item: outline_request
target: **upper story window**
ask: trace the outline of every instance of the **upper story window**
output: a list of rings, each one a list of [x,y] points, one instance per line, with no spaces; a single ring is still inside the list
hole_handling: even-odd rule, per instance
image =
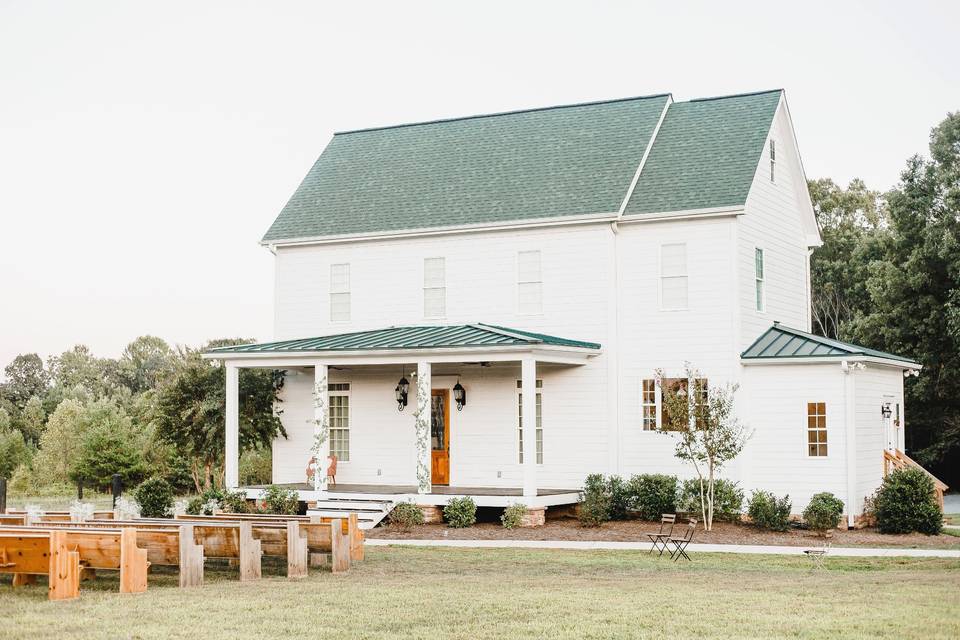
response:
[[[332,264],[330,270],[330,321],[335,322],[347,322],[351,320],[350,283],[350,264]]]
[[[660,257],[661,261],[660,270],[660,310],[687,310],[688,301],[687,251],[684,243],[661,245]]]
[[[518,313],[526,315],[533,315],[542,313],[542,290],[541,251],[519,251],[518,256]]]
[[[770,170],[770,178],[771,182],[775,182],[776,151],[775,142],[772,138],[769,142]]]
[[[757,312],[765,312],[765,290],[764,267],[764,250],[761,248],[755,248],[755,306]]]
[[[445,258],[441,257],[424,259],[424,282],[423,286],[424,318],[443,318],[446,314],[445,302],[446,298],[445,277]]]
[[[807,405],[807,416],[808,456],[813,457],[826,457],[828,452],[826,414],[825,403],[821,402],[809,402]]]

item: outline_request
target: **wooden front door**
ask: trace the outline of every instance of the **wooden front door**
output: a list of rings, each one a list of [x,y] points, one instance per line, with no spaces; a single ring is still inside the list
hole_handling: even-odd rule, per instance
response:
[[[448,389],[433,389],[431,397],[431,480],[434,485],[449,485],[449,445],[450,441],[449,406],[450,393]]]

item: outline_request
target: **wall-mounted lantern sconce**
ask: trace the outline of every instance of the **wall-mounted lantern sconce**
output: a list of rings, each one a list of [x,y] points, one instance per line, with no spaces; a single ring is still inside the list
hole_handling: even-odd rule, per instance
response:
[[[882,404],[881,409],[881,414],[884,419],[889,419],[892,414],[891,408],[889,402]]]
[[[402,412],[405,406],[407,406],[408,400],[409,383],[403,374],[395,389],[395,394],[398,411]]]
[[[457,410],[461,411],[463,407],[466,403],[466,393],[465,388],[458,381],[452,389],[455,402],[456,402]]]

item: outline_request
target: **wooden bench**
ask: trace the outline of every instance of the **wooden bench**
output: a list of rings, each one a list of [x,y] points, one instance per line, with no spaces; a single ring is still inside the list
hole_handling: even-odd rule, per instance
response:
[[[287,558],[288,577],[304,577],[307,573],[307,566],[310,562],[311,554],[329,554],[332,573],[349,571],[351,561],[349,528],[348,523],[337,520],[333,522],[311,522],[298,517],[278,518],[260,518],[246,513],[243,518],[237,517],[242,514],[220,514],[213,516],[177,515],[177,521],[191,521],[195,523],[225,522],[242,523],[252,526],[253,536],[261,542],[264,555]]]
[[[137,544],[145,550],[150,565],[178,567],[179,576],[179,587],[184,588],[203,585],[204,554],[202,545],[195,544],[193,526],[189,524],[170,523],[170,525],[159,527],[154,526],[142,527],[132,524],[124,525],[137,531]],[[123,523],[119,521],[108,520],[104,521],[91,521],[80,523],[47,523],[33,526],[39,528],[106,530],[115,529]]]
[[[66,540],[66,532],[54,530],[40,531],[6,532],[0,534],[0,573],[13,574],[13,586],[18,587],[35,582],[35,575],[48,575],[48,599],[53,600],[73,599],[79,596],[80,562],[80,553],[69,550]]]
[[[63,533],[67,548],[78,553],[82,570],[118,570],[120,574],[120,593],[140,593],[147,590],[147,568],[149,564],[146,549],[137,547],[137,531],[133,528],[90,529],[57,526],[47,527],[42,526],[0,527],[0,534],[22,534],[40,531]]]
[[[43,511],[35,516],[35,522],[73,522],[73,514],[69,511],[55,510],[53,511]],[[115,516],[114,512],[110,510],[95,510],[93,513],[93,519],[113,519]],[[9,509],[5,515],[22,516],[26,517],[29,514],[24,510],[17,510]]]
[[[248,520],[258,522],[286,522],[294,519],[299,522],[322,523],[330,523],[334,520],[340,520],[343,532],[349,536],[349,552],[351,561],[362,561],[364,557],[364,546],[365,534],[359,526],[356,514],[350,514],[347,519],[315,516],[281,515],[269,514],[248,514],[220,513],[213,516],[203,516],[207,518],[214,518],[226,520]],[[198,516],[178,515],[177,518],[184,519],[194,518]]]
[[[0,514],[0,525],[10,526],[11,525],[26,525],[26,514],[22,513],[8,513],[6,514]]]

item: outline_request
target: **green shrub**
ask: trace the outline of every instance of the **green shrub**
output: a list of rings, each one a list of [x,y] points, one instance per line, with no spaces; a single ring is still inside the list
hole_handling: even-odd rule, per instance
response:
[[[403,531],[409,531],[413,526],[425,524],[422,510],[412,502],[400,502],[394,506],[388,517],[390,526]]]
[[[267,513],[289,515],[296,515],[299,511],[299,500],[297,491],[295,490],[275,485],[271,485],[264,490],[263,499]]]
[[[272,450],[267,447],[250,449],[241,453],[238,464],[239,483],[244,486],[255,485],[266,485],[272,482]]]
[[[504,528],[509,529],[513,529],[521,526],[524,517],[527,513],[527,508],[525,504],[521,503],[515,503],[510,505],[506,508],[501,516],[501,521]]]
[[[201,496],[204,502],[215,501],[219,504],[223,500],[224,494],[223,490],[215,487],[211,487],[203,492]]]
[[[610,519],[612,503],[609,486],[601,474],[591,474],[586,477],[584,487],[581,491],[578,515],[580,521],[583,526],[599,526]]]
[[[5,431],[0,430],[0,478],[11,479],[20,465],[28,465],[31,459],[31,451],[19,430],[10,429]]]
[[[142,480],[148,471],[136,434],[126,418],[126,422],[116,423],[108,421],[93,424],[87,431],[79,444],[73,463],[70,479],[86,487],[101,491],[107,490],[111,485],[112,476],[117,473],[121,476],[124,487],[133,486]],[[92,408],[88,411],[100,410]]]
[[[200,496],[192,496],[187,502],[185,511],[189,515],[199,515],[203,514],[205,505],[205,500]]]
[[[930,535],[937,535],[942,530],[943,514],[936,501],[933,480],[923,471],[914,467],[895,471],[886,476],[875,498],[873,507],[880,533],[909,533],[914,531]]]
[[[633,507],[633,501],[628,482],[618,475],[612,475],[607,480],[607,488],[610,498],[610,520],[625,520],[628,516],[628,511],[631,511]]]
[[[637,513],[638,517],[644,520],[659,520],[663,514],[676,512],[676,506],[678,481],[676,476],[659,474],[632,475],[628,484],[628,492],[630,496],[631,509]]]
[[[738,483],[722,478],[717,478],[714,485],[714,520],[739,521],[742,512],[744,493]],[[695,478],[686,480],[681,485],[677,501],[677,509],[681,512],[691,514],[698,514],[702,513],[700,493],[700,480]]]
[[[824,532],[838,527],[844,508],[844,503],[830,492],[822,492],[814,495],[803,513],[804,522],[813,530],[820,532]]]
[[[169,516],[172,510],[174,498],[172,489],[167,481],[161,477],[155,476],[141,483],[134,492],[134,497],[140,506],[141,515],[145,517],[160,518]]]
[[[464,528],[473,525],[476,521],[476,505],[472,498],[468,497],[451,499],[444,508],[443,513],[449,527],[456,528]]]
[[[249,513],[250,511],[245,492],[241,491],[232,491],[226,490],[219,502],[222,510],[229,513]]]
[[[750,499],[748,512],[753,524],[761,528],[776,531],[785,531],[789,525],[789,518],[792,505],[788,495],[780,498],[767,491],[759,490],[753,492]]]

